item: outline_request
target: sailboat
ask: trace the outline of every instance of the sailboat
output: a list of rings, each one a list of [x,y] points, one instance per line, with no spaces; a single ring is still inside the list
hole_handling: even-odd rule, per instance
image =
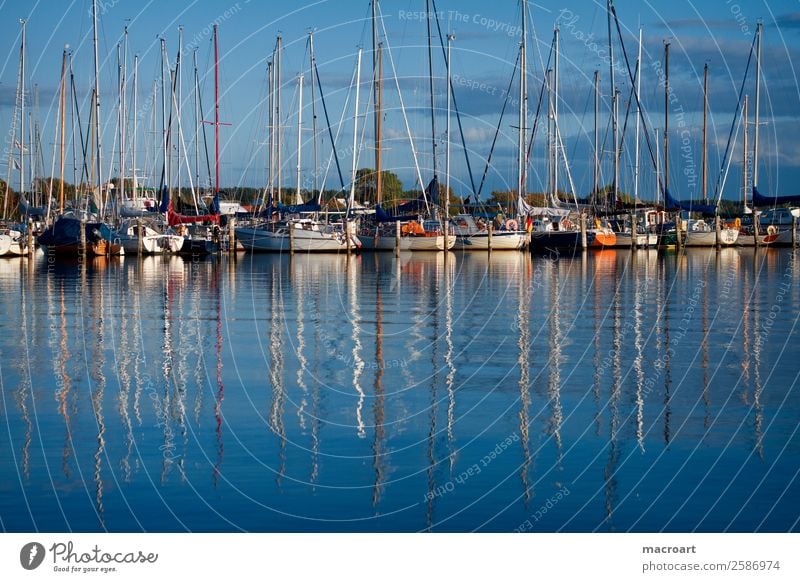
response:
[[[69,210],[62,213],[55,222],[41,233],[38,238],[38,243],[47,254],[72,256],[89,255],[103,256],[124,254],[124,249],[115,238],[111,229],[102,219],[107,203],[104,191],[101,137],[99,83],[99,62],[97,20],[97,1],[92,2],[94,62],[94,85],[91,102],[94,112],[94,120],[93,127],[96,149],[95,153],[100,215],[96,216],[84,210]],[[62,73],[62,90],[65,77]]]
[[[558,198],[558,166],[561,159],[565,162],[572,192],[575,192],[558,123],[558,83],[559,31],[556,27],[553,38],[553,47],[554,67],[546,72],[543,89],[548,95],[548,125],[547,129],[549,177],[548,205],[544,207],[530,207],[526,208],[528,214],[533,216],[530,246],[532,250],[571,249],[581,249],[583,245],[583,234],[578,223],[586,217],[578,216],[568,208],[561,207]],[[585,229],[587,248],[602,248],[616,244],[616,235],[603,220],[596,218],[593,226]],[[596,146],[594,155],[598,157],[598,150]],[[596,160],[595,167],[599,166]]]
[[[32,209],[27,203],[24,196],[24,133],[24,113],[25,37],[25,21],[22,21],[22,40],[20,52],[20,69],[17,92],[22,119],[22,136],[18,142],[16,138],[16,108],[15,112],[12,133],[12,141],[19,144],[19,162],[13,157],[13,147],[9,154],[9,169],[18,168],[20,172],[20,190],[18,202],[18,208],[23,219],[28,220],[44,218],[44,209]],[[9,220],[8,212],[10,208],[10,180],[7,180],[4,196],[3,219],[0,223],[0,256],[10,257],[27,255],[29,251],[26,234],[29,226],[23,223],[19,223]]]
[[[707,92],[708,66],[704,67],[704,86],[703,175],[702,183],[704,202],[700,203],[676,200],[669,192],[669,55],[670,43],[665,41],[665,62],[664,66],[665,78],[665,119],[664,142],[664,205],[666,210],[677,211],[677,228],[679,237],[683,228],[681,212],[698,213],[702,215],[718,217],[716,204],[708,204],[706,190],[706,181],[705,177],[707,162],[706,140]],[[717,237],[716,226],[708,224],[704,219],[687,219],[685,226],[686,233],[685,246],[709,247],[719,245],[731,245],[735,244],[739,234],[738,229],[725,227]]]
[[[176,63],[177,74],[173,75],[172,83],[168,87],[162,84],[163,92],[169,90],[170,99],[169,118],[164,127],[164,165],[162,166],[160,211],[165,213],[167,222],[184,241],[178,253],[192,255],[207,255],[218,251],[220,246],[219,179],[220,164],[219,159],[219,116],[219,74],[218,24],[213,25],[215,97],[215,112],[214,121],[209,123],[215,126],[215,176],[213,200],[209,208],[202,210],[198,208],[194,185],[190,177],[189,183],[195,203],[195,213],[191,214],[175,210],[171,197],[172,163],[171,148],[173,128],[173,110],[177,121],[180,144],[185,157],[185,147],[181,122],[181,104],[176,102],[176,90],[180,76],[182,41],[180,41]],[[180,177],[182,158],[179,152],[178,176]],[[165,58],[166,52],[162,38],[162,58]]]
[[[365,223],[358,236],[362,250],[383,251],[395,250],[404,251],[443,251],[452,249],[456,243],[456,236],[445,232],[442,221],[438,219],[437,210],[440,194],[437,173],[436,135],[435,124],[431,20],[434,16],[430,9],[430,0],[427,3],[429,83],[431,110],[433,177],[419,198],[406,202],[395,207],[392,214],[382,207],[380,162],[381,144],[382,70],[382,55],[383,45],[377,41],[378,1],[372,0],[373,52],[373,75],[374,79],[376,175],[376,199],[372,219]],[[409,139],[416,166],[416,155],[410,134]],[[417,179],[423,184],[420,171],[417,165]],[[401,109],[405,117],[405,109],[400,95]],[[449,189],[444,195],[449,198]],[[448,96],[452,89],[448,85]]]
[[[743,218],[746,220],[738,219],[739,227],[739,236],[737,240],[737,245],[749,247],[766,245],[774,243],[778,238],[777,230],[775,226],[771,224],[767,227],[766,233],[759,226],[756,214],[763,214],[755,208],[755,213],[747,207],[748,171],[747,163],[748,137],[748,96],[745,95],[744,100],[742,117],[743,119],[743,150],[742,173],[743,205],[745,212],[750,215]]]
[[[302,181],[301,169],[302,141],[303,74],[298,76],[297,165],[297,175],[296,204],[287,206],[276,203],[276,192],[280,194],[280,165],[274,161],[279,158],[280,147],[280,68],[282,40],[279,35],[272,59],[268,65],[270,110],[268,199],[265,210],[261,212],[267,219],[259,224],[238,228],[236,237],[246,250],[254,252],[282,252],[286,251],[316,253],[337,253],[359,248],[361,244],[354,232],[355,224],[349,221],[324,221],[319,219],[320,201],[304,203],[301,193]],[[313,47],[313,33],[309,33],[308,45],[309,49],[312,96],[312,106],[315,107],[313,93],[315,76],[321,92]],[[354,116],[354,146],[357,132],[358,100],[358,87],[356,84],[356,104]],[[359,52],[356,69],[360,71],[361,53]],[[294,215],[286,220],[281,218],[281,213]],[[356,153],[354,147],[353,162],[355,168]],[[316,124],[314,126],[314,140],[316,140]],[[275,184],[276,176],[278,184],[276,189]],[[316,158],[316,142],[314,142]]]
[[[800,206],[800,195],[769,196],[761,194],[758,188],[759,164],[759,136],[761,52],[763,29],[763,24],[758,21],[756,36],[757,47],[756,52],[756,84],[753,159],[753,170],[752,203],[755,209],[762,207],[770,207],[775,211],[784,210],[784,213],[775,212],[771,214],[790,214],[794,219],[789,218],[783,222],[795,225],[800,217],[800,209],[795,208],[789,209],[779,209],[780,206]],[[773,220],[771,216],[764,216],[764,222],[768,224],[769,235],[776,235],[771,242],[775,245],[785,246],[792,244],[793,240],[797,240],[797,233],[792,231],[798,227],[794,226],[787,227],[778,220]],[[755,229],[760,220],[756,217]],[[757,209],[754,214],[758,218]]]
[[[523,40],[520,49],[520,78],[519,83],[520,105],[519,111],[518,174],[517,179],[518,187],[516,208],[518,219],[509,218],[502,223],[499,229],[490,231],[491,225],[487,225],[481,218],[478,223],[470,213],[459,213],[449,220],[456,238],[455,248],[459,250],[520,250],[528,243],[528,232],[520,229],[521,209],[525,206],[524,197],[527,191],[527,165],[524,161],[524,145],[527,133],[524,127],[527,119],[527,78],[525,74],[526,34],[525,4],[523,1]],[[450,44],[453,38],[452,34],[448,39],[448,110],[447,149],[447,175],[449,179],[450,139],[450,65]],[[444,189],[449,193],[449,186]]]

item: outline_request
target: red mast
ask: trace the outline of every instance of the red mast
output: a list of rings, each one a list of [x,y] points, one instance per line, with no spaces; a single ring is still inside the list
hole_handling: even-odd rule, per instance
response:
[[[218,54],[218,34],[217,36],[218,25],[214,23],[214,44],[215,64],[214,68],[215,72],[215,118],[214,122],[215,128],[215,195],[219,193],[219,84],[218,73],[219,69]]]

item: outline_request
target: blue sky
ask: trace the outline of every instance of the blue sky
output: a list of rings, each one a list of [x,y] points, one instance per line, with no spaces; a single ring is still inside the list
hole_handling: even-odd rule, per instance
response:
[[[117,119],[116,48],[126,24],[129,30],[129,82],[134,54],[140,55],[137,167],[151,179],[160,173],[160,160],[155,160],[150,108],[153,83],[159,72],[159,37],[165,37],[170,61],[174,67],[179,26],[183,26],[184,47],[196,47],[207,119],[213,99],[211,26],[216,20],[220,28],[221,119],[233,125],[221,128],[221,184],[263,186],[266,178],[266,67],[278,33],[284,37],[283,116],[284,136],[282,184],[296,185],[297,73],[305,72],[302,182],[312,184],[312,135],[307,53],[307,31],[315,29],[315,50],[330,115],[340,132],[341,163],[346,175],[351,165],[352,103],[343,111],[359,45],[364,46],[360,125],[367,130],[359,138],[359,166],[373,166],[371,113],[367,111],[372,57],[369,1],[261,2],[254,0],[185,2],[106,0],[99,2],[104,156],[114,176],[119,165],[112,158]],[[702,113],[702,68],[707,61],[710,69],[709,191],[714,192],[737,96],[758,19],[763,19],[764,28],[760,190],[785,194],[800,192],[800,135],[797,116],[800,109],[800,87],[793,63],[800,52],[800,4],[795,1],[736,1],[655,3],[623,0],[616,2],[630,59],[635,59],[638,28],[644,29],[642,97],[652,127],[663,127],[663,91],[656,71],[663,61],[663,40],[671,40],[671,81],[675,94],[671,123],[670,176],[673,191],[683,198],[699,196]],[[530,2],[529,79],[531,122],[555,23],[561,22],[559,122],[575,187],[581,195],[592,186],[593,70],[600,69],[602,98],[600,124],[602,136],[608,127],[609,95],[605,2],[584,1],[570,3]],[[520,40],[520,4],[514,0],[494,2],[436,0],[442,30],[454,32],[452,70],[475,182],[479,182],[511,76]],[[38,84],[45,174],[49,174],[55,134],[55,101],[63,46],[70,44],[79,94],[83,100],[92,84],[91,1],[21,0],[0,3],[0,123],[4,137],[1,169],[6,173],[19,51],[19,18],[28,18],[28,82]],[[424,181],[432,174],[425,9],[423,0],[387,0],[380,5],[389,45]],[[406,188],[413,188],[416,174],[389,57],[384,55],[384,167],[399,174]],[[516,183],[516,101],[509,105],[483,195]],[[439,168],[444,168],[445,66],[438,43],[434,50]],[[194,121],[190,51],[184,52],[183,123],[187,152],[193,157]],[[453,133],[451,182],[459,195],[469,194],[471,187],[459,138]],[[537,136],[531,166],[530,191],[540,190],[546,167],[542,136]],[[723,197],[741,197],[741,131]],[[623,156],[622,189],[632,190],[633,116]],[[652,198],[655,187],[653,166],[646,154],[641,159],[641,198]],[[318,124],[319,184],[331,149],[322,121]],[[629,81],[620,74],[618,87],[624,100],[629,96]],[[752,73],[744,91],[750,96],[752,117],[755,86]],[[602,182],[610,181],[611,162],[605,154]],[[339,186],[332,169],[325,186]],[[566,172],[560,171],[560,183],[566,183]],[[67,179],[72,172],[69,155]]]

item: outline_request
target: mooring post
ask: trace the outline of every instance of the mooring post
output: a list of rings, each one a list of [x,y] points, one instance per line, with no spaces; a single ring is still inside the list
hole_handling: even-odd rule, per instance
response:
[[[581,250],[586,250],[588,246],[587,237],[587,218],[586,214],[582,212],[580,215],[580,224],[581,246]]]

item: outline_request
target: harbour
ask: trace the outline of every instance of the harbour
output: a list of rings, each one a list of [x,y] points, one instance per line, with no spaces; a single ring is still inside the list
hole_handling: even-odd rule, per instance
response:
[[[5,531],[787,531],[797,528],[797,454],[796,336],[800,302],[796,256],[791,250],[726,249],[719,251],[606,251],[546,256],[526,252],[365,254],[361,255],[246,255],[238,260],[173,256],[96,258],[80,263],[38,259],[0,262],[5,317],[2,350],[3,479],[0,513]]]
[[[175,7],[89,0],[54,10],[48,0],[0,23],[7,58],[0,68],[0,126],[6,127],[0,232],[0,530],[5,534],[340,533],[628,533],[640,548],[700,548],[703,541],[645,539],[646,534],[796,532],[800,527],[799,349],[800,300],[797,93],[789,78],[800,14],[784,0],[760,6],[725,6],[727,21],[706,7],[675,3],[673,16],[623,0],[559,7],[520,0],[488,6],[467,0],[453,10],[441,1],[316,3],[296,7],[198,1],[175,13]],[[89,539],[44,540],[24,541],[19,564],[28,571],[51,559],[60,573],[59,555]]]

